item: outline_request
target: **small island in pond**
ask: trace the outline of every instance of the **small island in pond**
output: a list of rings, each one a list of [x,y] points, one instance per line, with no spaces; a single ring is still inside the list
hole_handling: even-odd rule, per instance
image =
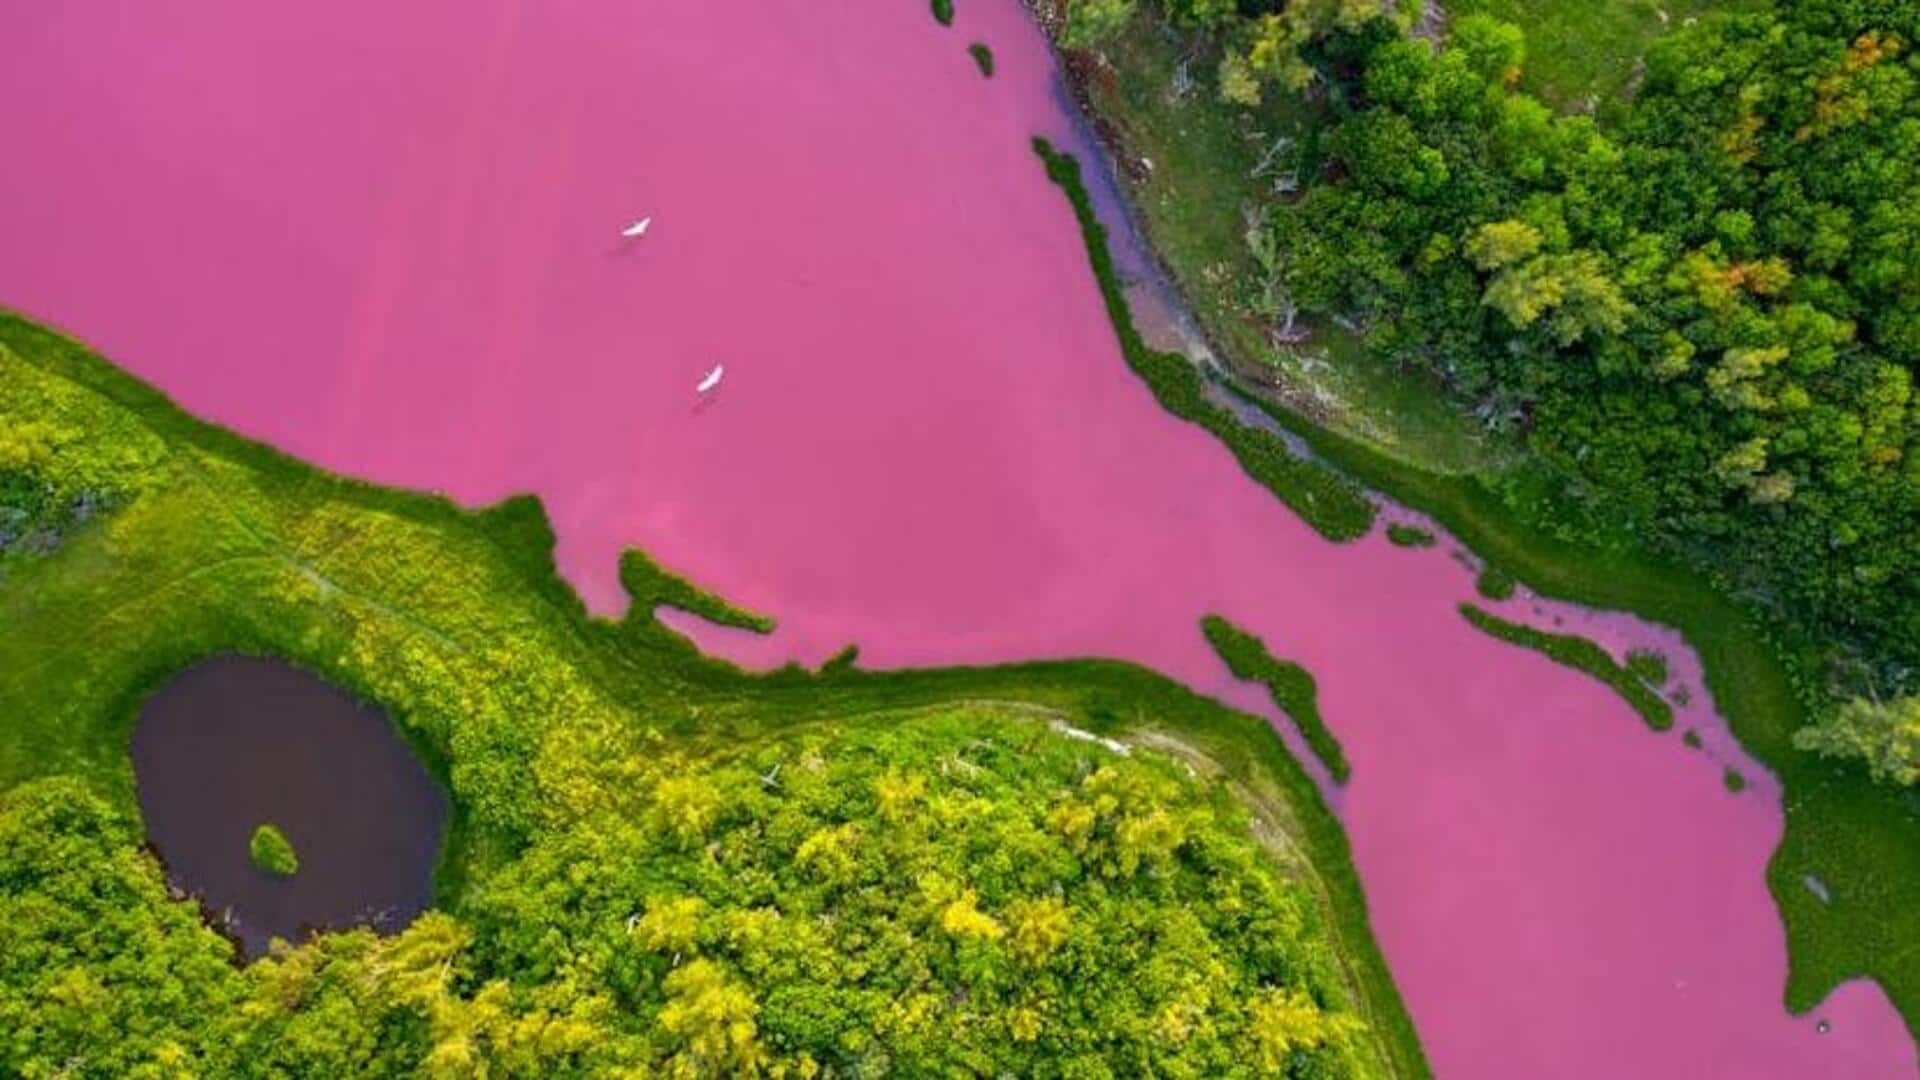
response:
[[[281,830],[271,823],[262,823],[254,829],[249,842],[249,852],[252,863],[260,869],[279,877],[291,877],[299,871],[299,861],[293,845]]]

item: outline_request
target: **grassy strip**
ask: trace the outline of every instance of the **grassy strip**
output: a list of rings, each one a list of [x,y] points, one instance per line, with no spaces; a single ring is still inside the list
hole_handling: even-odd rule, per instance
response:
[[[1430,531],[1421,527],[1398,523],[1392,523],[1387,526],[1386,533],[1389,542],[1396,546],[1411,548],[1426,548],[1434,546],[1436,539]]]
[[[1113,264],[1105,232],[1081,179],[1080,165],[1072,155],[1056,151],[1046,139],[1037,136],[1032,142],[1050,177],[1067,194],[1082,230],[1097,283],[1127,363],[1148,385],[1157,400],[1168,412],[1208,430],[1227,446],[1247,474],[1278,497],[1324,537],[1336,541],[1357,539],[1371,531],[1378,510],[1360,486],[1315,462],[1293,453],[1277,435],[1242,423],[1228,410],[1206,398],[1204,377],[1183,354],[1153,350],[1139,334]]]
[[[990,78],[995,74],[995,59],[990,47],[980,42],[974,42],[968,46],[968,51],[983,76]]]
[[[1234,711],[1139,667],[1100,660],[873,673],[854,667],[851,649],[821,674],[792,667],[757,676],[702,656],[654,619],[595,620],[553,569],[553,535],[537,500],[518,498],[475,512],[443,499],[338,478],[183,413],[164,397],[66,338],[0,312],[0,412],[57,413],[78,430],[102,432],[128,420],[156,447],[149,486],[110,518],[80,527],[52,554],[9,565],[0,601],[0,715],[9,718],[0,747],[0,788],[61,772],[79,777],[127,813],[138,812],[126,747],[144,693],[192,660],[228,651],[283,658],[353,690],[384,709],[452,791],[455,820],[437,885],[438,904],[459,913],[470,888],[512,858],[531,820],[560,820],[618,795],[620,774],[601,774],[642,747],[728,746],[798,726],[971,702],[1011,703],[1065,712],[1079,725],[1112,737],[1174,735],[1218,764],[1234,785],[1278,795],[1320,896],[1352,994],[1373,1036],[1362,1040],[1369,1074],[1429,1076],[1416,1035],[1373,937],[1344,832],[1311,779],[1265,720]],[[665,601],[754,628],[765,621],[701,593],[648,561],[627,560],[622,575],[641,612]]]
[[[626,621],[652,620],[654,609],[660,606],[672,607],[716,624],[766,634],[774,631],[775,621],[771,618],[736,606],[666,571],[639,549],[630,549],[622,553],[619,572],[621,584],[631,599]]]
[[[1317,705],[1317,686],[1312,674],[1299,664],[1273,656],[1261,638],[1211,613],[1201,620],[1202,633],[1236,678],[1264,684],[1273,700],[1293,722],[1305,742],[1336,782],[1344,784],[1351,777],[1351,768],[1336,737],[1326,725]]]
[[[1470,603],[1460,605],[1461,614],[1477,628],[1498,639],[1534,650],[1561,664],[1588,673],[1614,689],[1637,712],[1650,728],[1656,731],[1668,731],[1673,725],[1672,710],[1666,701],[1647,687],[1639,676],[1619,664],[1599,644],[1578,635],[1555,634],[1499,618]]]

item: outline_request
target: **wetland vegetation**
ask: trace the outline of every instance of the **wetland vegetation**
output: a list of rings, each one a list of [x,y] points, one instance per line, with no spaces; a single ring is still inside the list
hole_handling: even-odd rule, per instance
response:
[[[1336,783],[1344,783],[1351,777],[1351,767],[1338,740],[1327,725],[1319,710],[1317,685],[1311,673],[1297,663],[1273,656],[1262,639],[1215,614],[1202,618],[1201,627],[1206,639],[1236,678],[1265,685],[1274,702],[1293,722],[1305,743]]]
[[[1060,33],[1078,89],[1124,164],[1142,226],[1235,376],[1234,389],[1342,471],[1430,515],[1487,561],[1482,593],[1503,599],[1519,580],[1545,596],[1631,611],[1678,628],[1702,657],[1709,691],[1743,745],[1783,778],[1788,829],[1768,876],[1792,946],[1787,1004],[1808,1009],[1845,977],[1871,975],[1920,1029],[1920,972],[1898,944],[1920,932],[1920,916],[1897,898],[1920,889],[1920,816],[1898,790],[1920,756],[1904,716],[1920,641],[1914,428],[1911,264],[1890,256],[1913,222],[1900,197],[1920,176],[1911,139],[1916,27],[1908,6],[1844,1],[1670,5],[1671,25],[1624,1],[1580,7],[1485,0],[1457,6],[1293,5],[1278,19],[1173,0],[1115,0],[1102,23]],[[1846,880],[1843,901],[1816,904],[1799,882]],[[1616,685],[1636,699],[1646,690],[1637,676]]]
[[[299,860],[293,845],[279,828],[271,823],[262,823],[254,829],[249,840],[249,855],[254,866],[278,877],[291,877],[299,871]]]
[[[661,603],[747,626],[767,625],[632,554],[621,568],[635,603],[620,622],[592,618],[552,570],[552,535],[537,502],[519,498],[482,511],[333,477],[194,419],[67,339],[7,315],[0,320],[0,418],[56,431],[71,465],[106,462],[118,507],[45,552],[8,554],[0,600],[0,710],[29,719],[0,748],[0,1019],[4,1070],[32,1075],[75,1063],[104,1074],[179,1067],[208,1073],[457,1074],[478,1070],[800,1075],[886,1066],[911,1072],[1424,1075],[1422,1054],[1370,934],[1341,829],[1267,725],[1131,666],[1095,661],[889,673],[791,668],[756,677],[700,655],[652,616]],[[244,968],[141,848],[126,740],[147,692],[198,659],[232,653],[282,657],[377,704],[446,783],[454,812],[434,910],[391,937],[355,928],[282,944]],[[288,885],[317,876],[311,849]]]

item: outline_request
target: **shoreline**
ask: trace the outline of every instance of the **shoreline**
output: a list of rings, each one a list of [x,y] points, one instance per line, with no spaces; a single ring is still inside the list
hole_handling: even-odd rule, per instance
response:
[[[1799,689],[1791,631],[1766,614],[1725,596],[1710,575],[1644,550],[1621,553],[1586,550],[1520,522],[1470,475],[1451,475],[1423,469],[1245,384],[1233,355],[1192,302],[1187,285],[1154,243],[1151,224],[1137,207],[1139,178],[1124,163],[1140,158],[1087,91],[1083,62],[1058,44],[1048,0],[1023,0],[1023,5],[1047,38],[1065,98],[1073,103],[1079,135],[1099,152],[1101,174],[1118,196],[1126,227],[1198,338],[1180,350],[1216,385],[1304,442],[1312,460],[1363,486],[1370,493],[1430,519],[1483,564],[1511,575],[1534,595],[1596,612],[1620,612],[1678,634],[1700,659],[1705,685],[1741,752],[1766,769],[1782,788],[1784,829],[1768,867],[1767,884],[1787,940],[1789,966],[1783,1005],[1792,1015],[1805,1015],[1855,978],[1878,983],[1916,1041],[1920,1043],[1920,971],[1897,967],[1900,881],[1920,885],[1920,858],[1883,879],[1883,865],[1853,865],[1863,849],[1915,841],[1920,823],[1901,797],[1792,748],[1790,734],[1807,720],[1807,707]],[[1874,907],[1839,919],[1802,884],[1807,880],[1847,883]],[[1845,836],[1862,827],[1874,837],[1848,844]],[[1133,283],[1116,281],[1124,294]]]

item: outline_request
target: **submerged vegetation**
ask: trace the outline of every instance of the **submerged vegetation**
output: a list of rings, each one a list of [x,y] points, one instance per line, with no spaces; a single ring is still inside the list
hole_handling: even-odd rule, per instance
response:
[[[701,655],[652,616],[662,603],[751,627],[767,623],[687,585],[636,554],[621,567],[635,604],[620,622],[591,618],[553,570],[551,533],[536,501],[518,498],[482,511],[330,476],[184,415],[159,395],[55,334],[0,315],[0,430],[31,420],[71,431],[70,462],[139,461],[114,474],[131,494],[45,555],[12,563],[0,588],[0,714],[21,719],[0,742],[0,1031],[0,1073],[330,1075],[845,1075],[885,1069],[905,1074],[1421,1076],[1426,1065],[1374,942],[1339,824],[1269,727],[1129,665],[1094,661],[874,674],[851,665],[750,675]],[[387,939],[365,930],[321,934],[243,968],[141,848],[126,741],[143,693],[192,660],[229,651],[283,657],[379,703],[447,782],[455,813],[435,911]]]
[[[299,871],[299,861],[294,847],[282,831],[272,823],[263,823],[256,827],[251,835],[249,843],[249,854],[253,865],[262,870],[279,877],[291,877]]]
[[[1317,685],[1310,672],[1297,663],[1272,656],[1262,639],[1216,615],[1205,616],[1201,622],[1204,636],[1236,678],[1265,685],[1274,703],[1291,719],[1307,745],[1337,783],[1346,783],[1352,771],[1340,743],[1325,723],[1318,706]]]

